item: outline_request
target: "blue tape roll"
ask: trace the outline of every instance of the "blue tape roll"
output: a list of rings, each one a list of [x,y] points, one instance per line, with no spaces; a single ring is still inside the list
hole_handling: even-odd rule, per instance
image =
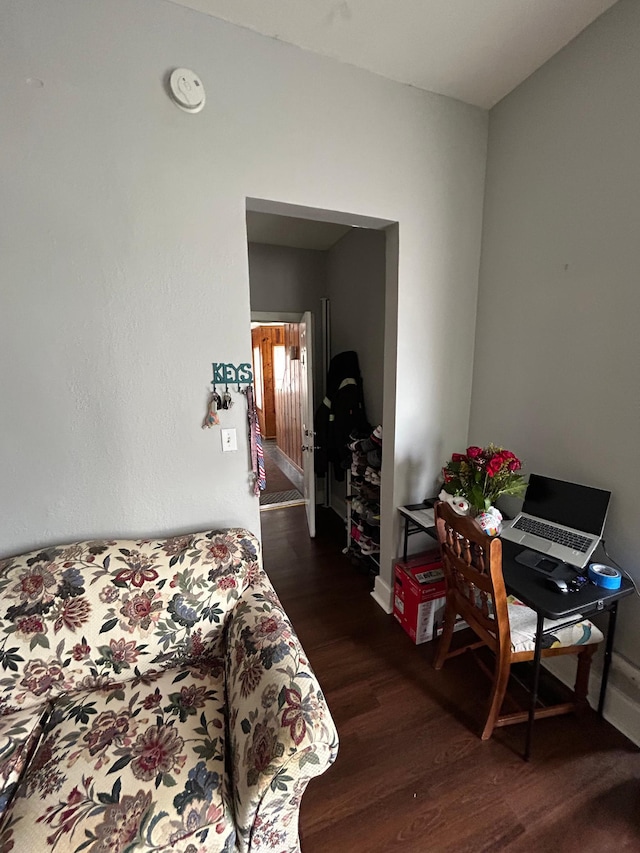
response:
[[[622,579],[621,572],[613,567],[598,563],[591,563],[588,568],[588,577],[596,585],[605,589],[614,590],[620,588]]]

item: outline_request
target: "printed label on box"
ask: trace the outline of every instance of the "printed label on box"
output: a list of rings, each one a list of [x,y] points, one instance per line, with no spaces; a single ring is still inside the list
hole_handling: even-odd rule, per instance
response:
[[[434,636],[434,629],[437,622],[442,621],[446,600],[444,596],[424,602],[418,605],[417,622],[415,632],[415,642],[418,644],[432,640]]]
[[[414,574],[414,576],[420,584],[428,584],[437,582],[443,580],[444,576],[442,569],[433,569]]]

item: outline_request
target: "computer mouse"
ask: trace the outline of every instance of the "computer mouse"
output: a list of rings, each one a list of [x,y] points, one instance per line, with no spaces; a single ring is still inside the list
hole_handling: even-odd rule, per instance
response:
[[[546,584],[552,589],[557,592],[565,593],[569,593],[569,587],[566,581],[561,579],[551,578],[545,578]]]

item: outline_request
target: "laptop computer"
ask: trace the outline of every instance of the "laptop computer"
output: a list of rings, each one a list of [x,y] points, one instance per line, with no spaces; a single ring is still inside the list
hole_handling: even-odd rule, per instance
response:
[[[503,525],[501,537],[580,568],[586,565],[601,538],[605,524],[611,493],[604,490],[559,480],[531,473],[526,492],[522,510],[514,520]]]

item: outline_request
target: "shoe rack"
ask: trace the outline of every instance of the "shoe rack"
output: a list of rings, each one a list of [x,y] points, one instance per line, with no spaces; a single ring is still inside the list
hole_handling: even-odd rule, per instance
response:
[[[347,554],[371,575],[379,574],[380,538],[380,477],[382,450],[382,427],[378,426],[369,436],[353,437],[349,447],[352,453],[352,463],[346,474],[346,516],[345,520],[347,540],[343,553]]]

